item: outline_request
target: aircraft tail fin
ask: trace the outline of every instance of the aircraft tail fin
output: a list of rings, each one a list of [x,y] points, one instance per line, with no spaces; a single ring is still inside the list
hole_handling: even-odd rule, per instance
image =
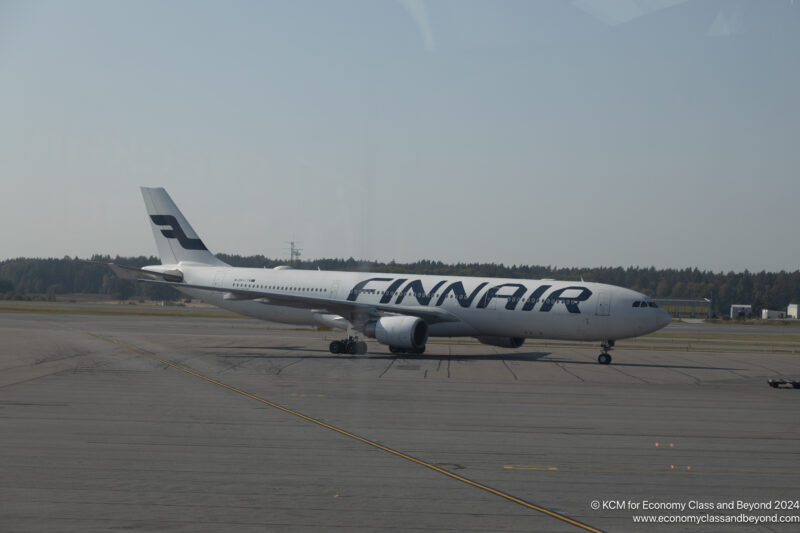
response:
[[[180,262],[191,262],[215,266],[228,266],[209,251],[175,204],[164,188],[153,188],[141,187],[142,193],[162,264],[176,264]]]

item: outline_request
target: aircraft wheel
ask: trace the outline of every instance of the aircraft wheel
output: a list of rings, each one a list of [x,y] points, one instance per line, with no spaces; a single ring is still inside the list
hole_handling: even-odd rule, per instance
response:
[[[366,342],[360,341],[356,343],[356,353],[360,355],[366,354],[368,347]]]
[[[400,348],[393,346],[389,346],[389,351],[393,354],[399,354],[403,353],[403,349],[402,351]]]
[[[610,364],[611,360],[611,356],[609,354],[605,353],[601,353],[598,357],[598,363],[606,365]]]
[[[352,341],[347,341],[345,345],[345,349],[346,353],[353,355],[357,353],[357,343]]]
[[[339,341],[334,341],[329,344],[329,349],[331,353],[336,354],[342,353],[344,347],[343,347],[341,342]]]

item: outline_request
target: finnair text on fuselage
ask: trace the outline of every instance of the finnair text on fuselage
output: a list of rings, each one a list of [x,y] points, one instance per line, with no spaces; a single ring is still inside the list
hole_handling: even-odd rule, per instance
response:
[[[435,297],[435,306],[442,306],[448,298],[453,299],[463,308],[470,308],[478,295],[489,283],[483,282],[469,292],[465,288],[462,281],[455,281],[441,280],[426,292],[420,279],[409,281],[408,278],[393,278],[377,277],[361,281],[352,288],[347,298],[348,301],[356,301],[360,295],[381,295],[379,303],[384,304],[394,303],[398,305],[403,303],[406,297],[414,298],[420,306],[429,306]],[[563,304],[570,313],[581,314],[579,303],[588,300],[593,292],[584,286],[570,286],[556,289],[544,298],[543,294],[553,285],[541,284],[528,294],[529,288],[521,283],[502,283],[488,288],[474,306],[479,309],[487,308],[493,300],[505,300],[505,310],[515,310],[522,303],[521,311],[532,311],[540,303],[539,312],[548,312],[557,304]],[[565,294],[575,294],[566,297]]]

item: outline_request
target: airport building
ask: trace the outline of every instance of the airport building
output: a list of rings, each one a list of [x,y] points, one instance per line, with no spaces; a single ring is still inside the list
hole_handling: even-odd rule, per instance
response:
[[[798,304],[789,304],[787,311],[787,317],[789,318],[798,319]]]
[[[752,318],[752,305],[748,304],[732,304],[730,310],[730,319],[739,318]]]
[[[787,313],[782,311],[772,310],[766,309],[762,309],[762,314],[761,318],[766,320],[767,319],[783,319],[787,317]]]
[[[691,299],[669,298],[654,298],[654,300],[661,308],[670,313],[673,318],[712,318],[711,300],[707,299]]]

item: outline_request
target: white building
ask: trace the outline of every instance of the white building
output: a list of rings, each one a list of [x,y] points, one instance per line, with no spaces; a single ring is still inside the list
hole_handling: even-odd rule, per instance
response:
[[[786,313],[782,311],[772,310],[766,309],[762,309],[762,314],[761,318],[766,320],[767,319],[782,319],[786,318]]]
[[[798,304],[789,304],[788,307],[787,312],[787,316],[790,318],[798,319]]]

